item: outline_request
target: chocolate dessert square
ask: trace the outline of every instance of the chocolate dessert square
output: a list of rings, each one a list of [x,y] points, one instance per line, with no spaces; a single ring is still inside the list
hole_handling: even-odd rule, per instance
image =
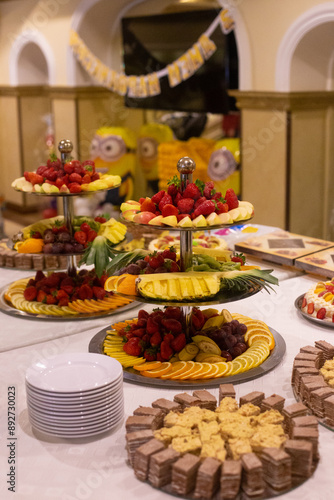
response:
[[[172,467],[175,461],[179,459],[180,455],[181,454],[171,448],[167,448],[151,456],[149,466],[148,479],[150,483],[154,486],[158,488],[170,483],[172,478]]]
[[[174,402],[164,398],[160,398],[152,403],[152,407],[161,409],[166,414],[170,412],[171,411],[181,411],[182,407],[179,403]]]
[[[294,404],[293,404],[286,407],[282,410],[282,414],[284,417],[284,423],[285,429],[287,434],[289,434],[289,430],[291,426],[291,420],[296,417],[301,416],[307,415],[308,409],[303,403],[299,402]]]
[[[234,398],[236,397],[236,393],[233,384],[221,384],[219,387],[219,404],[224,397],[230,397]]]
[[[275,409],[281,412],[283,409],[285,400],[286,399],[281,396],[274,394],[269,397],[265,399],[262,400],[261,405],[261,410],[262,412],[267,410],[274,409]]]
[[[208,409],[213,411],[216,409],[217,405],[217,400],[209,391],[205,390],[196,390],[194,391],[193,392],[193,396],[199,399],[199,406],[202,408]]]
[[[333,359],[334,355],[334,346],[331,344],[323,340],[319,341],[317,341],[315,342],[315,346],[323,351],[323,356],[325,360],[329,359]]]
[[[330,396],[324,400],[324,408],[325,420],[328,425],[333,426],[334,426],[334,395],[332,396]]]
[[[33,268],[37,270],[43,270],[44,268],[44,255],[32,255],[32,260]]]
[[[142,407],[140,406],[135,410],[133,414],[136,416],[153,416],[155,420],[154,421],[154,428],[160,428],[162,425],[165,414],[162,410],[158,408],[146,407]]]
[[[294,367],[291,382],[297,394],[299,394],[300,388],[300,382],[302,377],[307,375],[314,376],[319,375],[319,370],[312,365],[308,367],[301,366],[303,367]]]
[[[276,491],[282,491],[291,487],[291,458],[286,452],[281,449],[273,448],[267,448],[262,451],[261,458],[263,469],[264,481],[269,485],[270,488]]]
[[[222,500],[230,500],[234,499],[237,495],[239,491],[241,482],[242,470],[241,460],[227,460],[222,463],[221,471],[220,486],[220,496]]]
[[[135,452],[137,448],[154,438],[153,432],[150,428],[145,430],[137,431],[126,434],[126,447],[128,454],[128,459],[132,466],[133,466]]]
[[[174,396],[174,402],[178,403],[179,404],[184,408],[192,406],[199,406],[200,400],[197,398],[187,393],[181,393]]]
[[[164,445],[162,442],[155,439],[150,440],[136,449],[134,457],[133,464],[134,472],[137,478],[143,481],[147,479],[149,470],[150,457],[155,454],[165,449]]]
[[[312,471],[312,467],[313,447],[310,441],[290,439],[285,442],[284,449],[289,455],[291,459],[291,472],[293,476],[304,478],[310,477]]]
[[[173,493],[180,495],[187,495],[194,489],[197,475],[197,471],[201,463],[201,459],[193,454],[187,453],[183,457],[179,459],[173,464],[172,469],[172,489]]]
[[[333,389],[329,387],[323,387],[312,392],[310,398],[310,407],[312,408],[312,412],[318,417],[323,418],[325,414],[324,404],[324,400],[328,398],[329,397],[334,395],[334,389]]]
[[[207,457],[203,461],[198,469],[195,487],[194,498],[205,499],[211,499],[216,492],[219,488],[220,472],[221,466],[221,462],[215,458]]]
[[[249,403],[260,407],[265,395],[263,392],[258,391],[254,391],[250,393],[249,393],[244,396],[240,397],[240,406],[244,405]]]
[[[313,454],[313,460],[317,460],[318,458],[318,443],[319,433],[317,428],[311,427],[293,427],[292,430],[291,435],[291,439],[296,440],[301,440],[310,442],[312,444]]]
[[[144,429],[157,429],[158,427],[156,423],[155,416],[151,415],[143,416],[133,415],[135,416],[130,416],[127,418],[125,426],[126,426],[126,432],[128,433]]]
[[[262,463],[255,453],[246,453],[241,457],[242,469],[242,477],[241,488],[248,496],[252,496],[259,495],[263,494],[264,490],[263,468]]]

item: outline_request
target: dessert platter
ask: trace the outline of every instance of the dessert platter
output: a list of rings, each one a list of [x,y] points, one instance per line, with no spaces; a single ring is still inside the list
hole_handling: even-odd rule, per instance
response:
[[[21,279],[3,287],[0,291],[0,310],[9,315],[26,318],[69,320],[86,319],[98,316],[107,316],[138,306],[129,298],[117,297],[103,288],[107,277],[103,272],[110,255],[114,255],[113,246],[125,239],[126,227],[115,219],[75,217],[73,210],[73,197],[99,190],[117,188],[121,181],[120,176],[102,176],[96,172],[93,161],[80,162],[69,158],[73,147],[70,141],[63,140],[58,145],[62,159],[50,158],[45,166],[41,166],[34,172],[25,172],[24,177],[15,180],[12,185],[15,189],[31,194],[58,196],[62,197],[64,216],[39,221],[26,228],[15,239],[16,253],[29,256],[32,250],[36,256],[47,255],[64,259],[54,262],[55,268],[61,261],[66,270],[49,272],[44,274],[42,266],[38,267],[35,276]],[[77,272],[77,263],[95,264],[95,270],[83,269]],[[34,259],[27,257],[26,262],[34,263]]]
[[[202,312],[199,306],[227,303],[247,297],[264,289],[268,291],[278,280],[271,275],[271,270],[261,270],[252,266],[244,266],[244,258],[228,254],[225,261],[219,261],[210,255],[192,254],[194,227],[185,231],[179,226],[180,236],[179,255],[173,247],[151,253],[147,250],[141,249],[113,256],[105,271],[111,276],[105,282],[104,289],[122,297],[166,307],[162,309],[156,307],[151,315],[144,310],[140,310],[137,318],[100,331],[92,340],[89,347],[90,351],[107,354],[119,360],[123,366],[125,380],[144,385],[161,385],[165,387],[192,386],[202,384],[214,386],[219,385],[221,377],[234,376],[234,381],[240,381],[261,375],[278,364],[285,353],[285,341],[265,324],[240,315],[233,316],[224,308],[221,314],[212,307]],[[168,192],[160,192],[156,202],[154,197],[142,199],[139,205],[141,209],[138,213],[132,213],[134,222],[136,215],[143,216],[148,206],[157,208],[166,195],[181,211],[184,193],[191,189],[198,191],[198,200],[202,196],[209,202],[215,194],[212,183],[205,183],[200,189],[192,180],[192,174],[195,168],[194,162],[188,158],[183,158],[179,161],[180,183],[174,177],[169,185]],[[213,206],[220,204],[227,205],[219,192],[218,201]],[[238,203],[229,189],[226,198]],[[194,213],[186,216],[198,217],[195,209]],[[178,213],[180,222],[186,219]],[[137,220],[137,224],[147,224]]]
[[[334,327],[334,281],[333,279],[329,281],[320,281],[313,285],[306,293],[299,296],[295,301],[295,306],[300,316],[320,326],[332,328]]]
[[[318,420],[321,424],[334,432],[334,346],[326,341],[321,340],[315,342],[315,346],[305,346],[301,348],[299,353],[294,359],[293,369],[291,382],[296,399],[306,405],[307,412],[313,415],[314,420]]]
[[[219,391],[219,403],[208,390],[194,390],[192,395],[185,393],[175,394],[173,401],[163,398],[154,401],[151,406],[137,408],[126,422],[126,444],[129,463],[138,479],[147,482],[153,487],[183,498],[230,498],[268,498],[287,492],[305,482],[313,473],[319,460],[318,447],[318,423],[306,424],[294,416],[301,413],[300,404],[284,407],[285,399],[276,393],[266,398],[264,393],[256,391],[240,397],[240,402],[236,401],[233,384],[222,384]]]

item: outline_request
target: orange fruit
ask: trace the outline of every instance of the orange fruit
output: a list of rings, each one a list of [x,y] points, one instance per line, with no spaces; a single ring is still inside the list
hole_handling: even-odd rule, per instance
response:
[[[230,368],[227,362],[219,362],[214,364],[218,367],[218,372],[212,377],[214,378],[218,378],[224,376],[228,372]]]
[[[253,328],[263,328],[267,331],[270,332],[270,330],[268,326],[263,322],[259,320],[245,320],[244,323],[247,327],[247,331],[248,331]]]
[[[212,365],[211,363],[201,362],[203,363],[198,363],[202,365],[200,370],[195,373],[190,375],[189,378],[192,379],[198,379],[203,378],[204,375],[210,372],[211,372]]]
[[[152,378],[157,378],[165,374],[172,369],[172,363],[168,362],[162,362],[160,366],[158,368],[150,370],[143,371],[141,372],[144,376]]]
[[[186,369],[182,373],[174,374],[172,378],[175,379],[181,379],[182,376],[182,379],[186,379],[188,374],[192,371],[195,366],[195,362],[193,361],[186,361]]]
[[[211,370],[201,377],[201,378],[206,379],[215,378],[217,374],[219,371],[219,366],[218,368],[217,363],[212,363]]]
[[[201,369],[202,371],[202,363],[189,361],[186,363],[194,363],[193,367],[189,370],[185,372],[176,378],[182,380],[194,378],[192,376],[197,374]]]
[[[275,341],[273,336],[266,335],[260,334],[255,333],[248,338],[248,345],[251,346],[257,340],[263,339],[268,345],[270,350],[272,350],[275,346]]]
[[[159,368],[162,363],[159,361],[152,361],[150,362],[146,362],[142,364],[138,365],[134,365],[133,368],[138,371],[145,371],[152,370],[158,368]]]
[[[188,368],[187,362],[185,361],[176,361],[172,363],[172,367],[170,371],[168,371],[165,375],[161,375],[162,380],[163,379],[173,379],[174,377],[179,375],[185,372]]]

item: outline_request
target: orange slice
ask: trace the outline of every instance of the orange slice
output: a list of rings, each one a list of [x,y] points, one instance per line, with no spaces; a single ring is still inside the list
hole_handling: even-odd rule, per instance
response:
[[[218,367],[218,372],[212,377],[214,378],[218,378],[224,376],[228,372],[230,368],[227,362],[219,362],[214,364]]]
[[[144,371],[141,374],[147,377],[154,378],[160,377],[160,376],[165,374],[172,369],[172,363],[168,362],[162,362],[160,366],[158,368],[150,370]]]
[[[146,371],[155,369],[160,367],[162,363],[159,361],[150,361],[152,362],[148,362],[138,365],[134,365],[133,368],[138,371]]]
[[[270,330],[267,324],[262,321],[258,320],[251,320],[245,319],[244,322],[244,324],[246,324],[248,331],[252,328],[263,328],[269,332],[270,332]]]
[[[248,328],[247,326],[247,331],[244,336],[244,341],[247,342],[248,342],[249,337],[254,334],[261,334],[272,335],[269,329],[266,329],[260,326],[261,327],[252,327]]]
[[[219,372],[219,368],[216,363],[212,363],[211,370],[212,371],[210,371],[201,377],[201,378],[206,379],[215,378],[218,372]]]
[[[198,379],[203,378],[203,376],[211,371],[212,365],[213,364],[209,363],[204,362],[202,363],[198,363],[202,365],[200,370],[197,372],[193,374],[191,374],[189,378],[192,379]]]
[[[195,366],[195,362],[193,361],[186,361],[186,369],[182,373],[176,374],[173,375],[173,379],[186,379],[188,374],[192,371]]]
[[[275,341],[273,336],[268,336],[261,334],[254,334],[250,336],[248,340],[248,345],[251,346],[256,340],[260,340],[261,339],[267,342],[270,350],[272,350],[275,346]]]
[[[193,375],[196,375],[201,369],[202,371],[202,363],[196,362],[192,362],[194,365],[190,370],[185,372],[179,376],[178,375],[178,379],[182,380],[189,379],[193,378]],[[192,363],[189,360],[188,363]]]
[[[231,361],[229,361],[228,363],[227,361],[228,368],[227,372],[223,375],[226,377],[226,376],[230,376],[232,373],[234,367]]]
[[[172,369],[165,374],[160,376],[163,379],[173,379],[174,377],[184,373],[188,368],[187,362],[185,361],[176,361],[172,363]]]

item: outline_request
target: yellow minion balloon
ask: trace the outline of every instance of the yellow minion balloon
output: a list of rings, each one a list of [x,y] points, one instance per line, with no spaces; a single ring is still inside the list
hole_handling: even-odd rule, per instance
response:
[[[142,126],[139,133],[138,144],[138,159],[140,167],[148,184],[154,192],[158,191],[158,147],[160,143],[172,141],[173,139],[173,133],[171,129],[168,125],[156,123],[149,123]]]
[[[220,191],[224,195],[227,189],[232,188],[238,196],[240,193],[240,172],[238,168],[240,161],[240,138],[226,138],[216,142],[214,149],[210,157],[207,172],[208,177],[214,182],[216,191]]]
[[[95,163],[96,170],[101,173],[107,173],[113,175],[119,175],[122,180],[120,188],[108,191],[105,201],[114,205],[118,206],[127,199],[131,199],[133,195],[133,184],[136,162],[136,137],[133,131],[127,128],[121,127],[102,127],[97,130],[92,140],[90,148],[90,154],[91,158]]]

